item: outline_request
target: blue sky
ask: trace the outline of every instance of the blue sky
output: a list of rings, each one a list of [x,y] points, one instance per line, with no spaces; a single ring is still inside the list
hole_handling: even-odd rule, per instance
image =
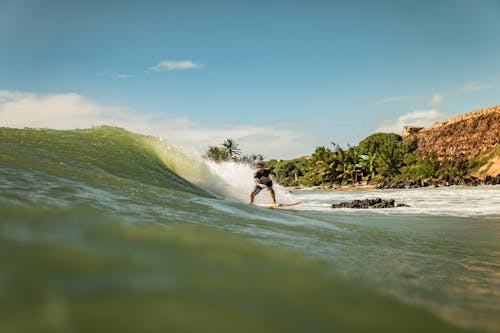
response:
[[[245,153],[262,152],[269,158],[289,158],[311,153],[317,145],[328,145],[333,141],[343,145],[352,144],[377,131],[399,131],[404,124],[427,125],[449,116],[500,103],[500,0],[408,1],[101,1],[0,0],[0,126],[38,126],[60,128],[109,123],[164,137],[170,141],[203,150],[207,145],[220,143],[229,136],[240,142]]]

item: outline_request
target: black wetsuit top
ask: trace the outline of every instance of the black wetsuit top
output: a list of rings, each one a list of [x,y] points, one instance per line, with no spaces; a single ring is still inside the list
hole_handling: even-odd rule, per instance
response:
[[[254,180],[255,178],[257,182],[261,184],[265,184],[267,186],[272,186],[272,181],[270,177],[271,174],[275,174],[274,173],[271,169],[265,169],[261,171],[257,171],[254,176]]]

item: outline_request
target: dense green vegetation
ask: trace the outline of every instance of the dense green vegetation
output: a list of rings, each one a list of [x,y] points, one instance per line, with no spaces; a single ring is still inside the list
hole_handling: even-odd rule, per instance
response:
[[[437,181],[446,182],[453,179],[466,177],[475,168],[482,163],[479,159],[469,161],[463,160],[448,161],[438,159],[431,155],[424,156],[415,154],[416,144],[415,140],[403,141],[399,135],[392,133],[376,133],[364,139],[356,146],[348,146],[346,150],[334,143],[332,148],[324,147],[317,147],[314,153],[309,157],[292,160],[272,160],[267,162],[268,167],[273,168],[282,183],[289,186],[327,186],[350,185],[364,183],[419,181]]]
[[[401,136],[393,133],[377,133],[367,137],[356,146],[349,146],[345,149],[332,142],[332,148],[322,146],[317,148],[311,156],[290,160],[271,160],[266,162],[266,166],[274,170],[282,184],[289,186],[335,186],[367,183],[375,184],[383,182],[447,182],[469,176],[472,172],[485,162],[481,158],[470,160],[440,160],[431,155],[419,155],[415,153],[417,146],[416,140],[402,140]],[[218,162],[231,160],[253,164],[264,159],[263,155],[252,155],[240,157],[240,146],[231,139],[227,139],[220,147],[210,146],[204,157]]]

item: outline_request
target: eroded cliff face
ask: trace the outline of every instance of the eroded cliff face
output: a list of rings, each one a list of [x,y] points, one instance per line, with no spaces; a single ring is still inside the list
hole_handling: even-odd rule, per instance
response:
[[[428,128],[421,128],[408,126],[404,129],[402,134],[403,140],[417,138],[417,153],[422,154],[434,154],[441,159],[469,159],[474,158],[492,149],[495,145],[500,144],[500,105],[490,107],[455,116],[444,121],[436,123]]]

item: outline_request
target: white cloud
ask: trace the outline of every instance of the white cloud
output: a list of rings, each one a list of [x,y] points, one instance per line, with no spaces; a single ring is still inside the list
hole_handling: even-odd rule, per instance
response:
[[[444,98],[442,94],[438,93],[433,93],[431,98],[428,102],[429,105],[436,106],[440,105],[444,102]]]
[[[375,130],[378,132],[391,132],[400,134],[404,126],[415,126],[426,127],[432,125],[433,123],[442,119],[442,114],[435,109],[429,110],[419,110],[411,112],[401,116],[396,119],[389,119],[382,121],[381,125]]]
[[[59,129],[76,128],[82,128],[89,127],[103,123],[114,125],[113,119],[119,118],[121,114],[125,114],[126,109],[118,107],[98,105],[82,96],[74,93],[62,94],[39,95],[31,93],[16,92],[8,91],[0,91],[0,126],[15,127],[43,127]]]
[[[187,60],[181,61],[177,61],[163,60],[165,61],[160,61],[157,65],[149,68],[150,70],[159,72],[164,71],[181,70],[194,69],[202,67],[202,65]]]
[[[133,76],[129,74],[119,73],[111,71],[101,71],[103,72],[98,72],[96,75],[109,77],[117,79],[123,79],[130,78]]]
[[[0,127],[8,127],[21,128],[27,127],[62,129],[88,128],[94,126],[104,125],[119,126],[134,132],[162,137],[170,143],[193,148],[202,154],[209,145],[219,145],[227,138],[231,138],[240,143],[244,153],[261,153],[270,158],[292,158],[309,153],[313,145],[310,138],[286,124],[273,124],[262,126],[239,124],[224,124],[208,126],[194,122],[186,118],[174,118],[160,120],[153,115],[138,114],[127,108],[115,106],[103,105],[92,101],[85,97],[75,93],[43,95],[23,92],[0,90]]]
[[[394,97],[388,97],[383,99],[377,100],[372,102],[372,104],[384,104],[397,102],[414,99],[417,97],[413,96],[396,96]]]
[[[460,93],[475,92],[485,90],[494,87],[494,84],[485,82],[474,81],[476,82],[470,82],[465,84],[461,86],[456,89],[456,92]]]

